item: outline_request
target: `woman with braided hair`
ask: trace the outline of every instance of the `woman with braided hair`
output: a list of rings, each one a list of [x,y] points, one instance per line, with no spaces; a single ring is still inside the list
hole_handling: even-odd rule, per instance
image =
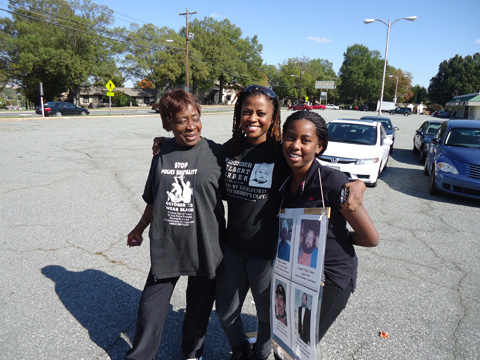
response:
[[[278,212],[280,205],[279,188],[291,171],[282,154],[281,141],[281,131],[280,104],[275,93],[270,88],[258,85],[251,85],[239,92],[235,106],[233,119],[232,138],[224,144],[225,159],[223,168],[224,196],[228,205],[228,219],[226,236],[222,249],[224,258],[217,271],[216,304],[216,312],[232,348],[231,360],[267,359],[271,351],[270,306],[270,290],[274,259],[276,252],[278,233]],[[240,315],[243,303],[249,290],[253,296],[257,313],[258,327],[256,343],[252,348],[245,335],[245,331]],[[365,185],[360,180],[347,185],[350,189],[350,195],[347,203],[343,205],[345,209],[354,210],[361,204]],[[154,153],[158,152],[159,138],[154,138]]]
[[[232,347],[232,360],[249,359],[266,359],[271,351],[270,316],[270,288],[273,260],[275,256],[278,227],[277,215],[279,207],[277,192],[281,182],[289,170],[282,155],[280,144],[281,134],[280,105],[275,93],[269,88],[252,84],[239,93],[234,112],[233,131],[232,139],[226,143],[226,154],[224,174],[225,189],[228,208],[227,234],[223,248],[224,259],[217,272],[216,312]],[[258,327],[257,341],[252,349],[245,337],[245,331],[240,315],[243,303],[249,289],[252,293],[257,313]]]

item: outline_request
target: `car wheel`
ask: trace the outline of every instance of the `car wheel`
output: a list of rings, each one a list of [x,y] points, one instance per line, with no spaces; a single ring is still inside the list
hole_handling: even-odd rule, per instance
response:
[[[63,115],[62,112],[59,111],[55,113],[55,116],[60,117]]]
[[[389,155],[390,154],[394,153],[393,152],[393,143],[390,147]]]
[[[81,113],[82,116],[86,116],[87,114],[87,112],[83,111]]]
[[[416,147],[415,146],[415,142],[413,142],[413,146],[412,150],[415,155],[418,151]]]
[[[424,148],[424,146],[422,146],[420,150],[420,162],[423,163],[425,162],[426,158],[426,152]]]
[[[409,115],[406,111],[406,113],[404,113],[404,116],[408,116]]]
[[[435,164],[433,164],[430,176],[429,189],[429,193],[432,195],[437,195],[441,192],[436,188],[435,183]]]

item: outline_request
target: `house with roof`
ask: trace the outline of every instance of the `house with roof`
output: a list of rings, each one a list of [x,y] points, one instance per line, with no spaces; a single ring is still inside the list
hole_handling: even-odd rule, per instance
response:
[[[109,102],[106,97],[107,89],[103,86],[91,86],[89,87],[82,87],[80,91],[80,106],[93,108],[97,107],[108,106]],[[122,93],[135,99],[138,106],[145,107],[150,106],[156,99],[156,91],[152,89],[132,88],[126,88],[116,87],[113,91],[114,93]]]
[[[451,100],[447,101],[446,106],[450,107],[452,116],[454,118],[471,119],[476,120],[480,120],[480,92],[476,92],[478,93],[473,93],[461,95],[454,96]]]

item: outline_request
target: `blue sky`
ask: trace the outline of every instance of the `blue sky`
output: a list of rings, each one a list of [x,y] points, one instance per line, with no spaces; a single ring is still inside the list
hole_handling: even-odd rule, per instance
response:
[[[262,57],[267,64],[277,65],[289,58],[306,56],[311,59],[319,58],[331,61],[334,69],[337,73],[343,61],[343,55],[347,48],[356,43],[365,45],[371,50],[378,50],[384,58],[387,30],[387,26],[377,21],[366,26],[362,21],[367,18],[381,19],[386,22],[409,16],[415,15],[419,18],[413,22],[402,20],[391,26],[388,55],[388,64],[413,74],[412,84],[428,87],[430,79],[437,74],[439,64],[457,54],[464,56],[480,52],[480,0],[465,0],[449,1],[441,0],[393,1],[375,0],[313,1],[303,2],[282,0],[273,2],[260,0],[224,1],[211,0],[207,1],[188,0],[184,2],[157,0],[91,0],[98,4],[103,4],[116,11],[115,16],[118,26],[127,26],[132,22],[136,22],[140,25],[151,23],[159,27],[166,26],[178,31],[185,25],[185,17],[178,15],[186,10],[198,12],[191,19],[202,19],[207,16],[214,17],[218,20],[228,19],[243,31],[243,36],[257,36],[263,47]]]

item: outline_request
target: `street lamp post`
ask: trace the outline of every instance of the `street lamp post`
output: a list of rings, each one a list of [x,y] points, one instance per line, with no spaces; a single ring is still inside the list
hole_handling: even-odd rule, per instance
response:
[[[381,114],[383,99],[385,80],[387,60],[390,29],[392,25],[401,20],[415,21],[417,18],[417,16],[408,16],[410,17],[406,17],[400,18],[392,22],[389,18],[388,23],[384,21],[379,19],[365,19],[364,22],[365,24],[369,24],[373,22],[378,21],[386,25],[387,27],[387,35],[385,51],[384,67],[383,71],[382,82],[381,92],[380,103],[378,111],[378,116],[382,115]]]
[[[301,71],[302,67],[302,64],[300,64],[300,75],[297,75],[293,74],[290,76],[295,77],[299,76],[300,78],[299,96],[299,102],[301,102],[301,98],[302,84],[302,75],[304,72],[305,71]]]
[[[397,97],[398,82],[399,78],[398,76],[391,74],[389,75],[390,79],[391,77],[395,77],[396,79],[395,95],[394,98],[394,105],[396,105]]]

